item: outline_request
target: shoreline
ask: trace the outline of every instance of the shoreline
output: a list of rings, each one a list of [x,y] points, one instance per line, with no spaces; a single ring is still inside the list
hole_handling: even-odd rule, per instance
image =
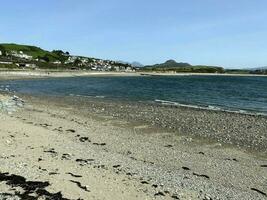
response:
[[[258,200],[267,199],[265,179],[267,162],[267,117],[263,116],[187,107],[146,102],[139,102],[121,101],[102,98],[67,96],[28,95],[11,92],[0,92],[0,132],[2,139],[0,146],[0,175],[2,179],[0,186],[0,198],[24,196],[22,199],[31,196],[39,196],[43,198],[56,198],[62,200],[79,199],[157,199],[204,200],[217,199],[224,200],[231,199]],[[30,183],[36,183],[36,189],[30,190]],[[24,180],[22,189],[18,180]]]
[[[41,197],[57,197],[61,199],[165,199],[198,200],[219,199],[248,200],[253,199],[258,200],[267,199],[265,194],[266,188],[265,181],[267,157],[263,154],[238,148],[234,145],[224,145],[220,142],[209,140],[201,140],[189,134],[180,134],[186,129],[174,130],[164,127],[160,128],[158,121],[163,120],[167,126],[168,119],[173,119],[173,108],[144,106],[115,102],[116,103],[78,98],[39,97],[23,95],[19,95],[25,102],[24,106],[8,115],[0,112],[0,132],[2,139],[0,146],[1,153],[0,160],[1,175],[3,182],[0,186],[0,198],[3,192],[15,197],[21,193],[21,189],[12,178],[13,185],[6,185],[5,180],[18,176],[26,180],[25,185],[30,184],[30,181],[36,181],[41,185],[48,185],[40,189],[37,183],[37,191],[43,190]],[[192,109],[180,108],[179,112],[182,118],[186,115],[187,128],[194,127],[200,122],[195,123],[190,114],[199,114],[204,122],[208,114],[208,121],[219,119],[215,112],[192,111]],[[261,118],[256,117],[246,120],[258,127]],[[234,122],[230,115],[221,115],[220,123],[227,119]],[[191,129],[195,133],[203,129]],[[35,191],[28,191],[31,195]],[[210,127],[202,127],[208,130]],[[161,120],[158,115],[162,116]]]
[[[59,96],[44,96],[36,96],[37,99],[47,99],[44,101],[56,101],[66,105],[72,106],[77,109],[92,113],[103,115],[115,118],[119,120],[124,120],[130,123],[138,123],[143,122],[160,129],[186,136],[197,138],[204,141],[218,142],[224,145],[228,145],[251,151],[260,152],[264,154],[267,153],[267,116],[265,115],[250,114],[246,113],[230,112],[222,110],[213,110],[180,106],[164,105],[155,103],[145,102],[116,101],[109,99],[83,97],[67,96],[63,97]],[[30,99],[35,97],[26,95],[25,98],[29,97]]]
[[[80,77],[101,76],[227,76],[248,77],[267,77],[267,75],[249,74],[227,74],[205,73],[171,73],[149,72],[108,72],[84,71],[80,71],[48,70],[0,70],[0,79],[3,80],[25,79],[38,78],[49,78],[70,77]]]
[[[155,125],[159,128],[167,129],[168,131],[177,132],[180,134],[201,137],[205,139],[243,147],[253,150],[267,152],[267,137],[266,133],[267,127],[267,116],[265,113],[247,112],[242,112],[230,110],[218,109],[212,109],[207,107],[203,107],[179,104],[171,104],[159,103],[155,100],[154,102],[146,101],[140,102],[112,99],[83,96],[49,96],[21,94],[2,90],[1,93],[18,95],[24,98],[38,97],[52,100],[50,101],[59,100],[64,104],[68,103],[74,106],[78,101],[85,104],[88,103],[92,106],[91,110],[85,107],[89,112],[98,112],[106,114],[110,116],[116,116],[120,119],[131,121],[143,121],[151,125]],[[99,75],[108,76],[111,74],[102,73],[92,74],[93,75]],[[119,75],[122,73],[111,73],[114,75]],[[254,131],[258,134],[253,135]],[[252,121],[258,124],[253,124]],[[103,106],[104,111],[101,110]],[[255,130],[254,127],[258,127]]]
[[[163,130],[177,134],[194,138],[204,142],[219,143],[223,145],[244,150],[249,152],[253,152],[267,155],[267,116],[250,113],[231,112],[224,110],[216,110],[179,106],[167,105],[148,102],[121,101],[103,98],[76,96],[55,96],[33,95],[5,92],[1,92],[8,96],[12,95],[21,97],[26,100],[33,101],[37,100],[41,104],[49,104],[49,102],[56,102],[56,105],[60,106],[60,104],[68,106],[81,111],[80,115],[86,116],[86,113],[91,113],[95,115],[105,116],[113,118],[117,120],[123,120],[129,123],[145,123],[157,129]]]

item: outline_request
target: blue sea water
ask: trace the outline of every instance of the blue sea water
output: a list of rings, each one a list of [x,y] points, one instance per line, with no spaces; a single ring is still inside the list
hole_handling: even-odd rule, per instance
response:
[[[259,113],[267,115],[267,77],[210,76],[142,76],[138,77],[82,77],[25,80],[5,81],[0,82],[0,89],[8,89],[19,93],[39,95],[74,96],[83,96],[128,101],[141,101],[192,107],[199,107],[207,109],[219,109],[240,112],[248,112]]]

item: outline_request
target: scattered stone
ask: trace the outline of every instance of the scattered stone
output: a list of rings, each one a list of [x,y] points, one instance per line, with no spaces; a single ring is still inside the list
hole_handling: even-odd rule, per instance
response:
[[[187,170],[187,171],[191,169],[187,167],[182,167],[182,169]]]
[[[146,181],[141,181],[141,184],[150,184]]]
[[[101,169],[99,168],[104,169],[108,169],[104,166],[106,165],[98,165],[94,166],[94,168],[98,168]]]
[[[62,127],[58,127],[58,128],[53,129],[53,131],[63,132]]]
[[[133,176],[133,173],[129,172],[127,172],[126,175],[131,176]]]
[[[54,156],[58,155],[57,154],[57,153],[54,148],[50,148],[50,149],[43,151],[46,153],[50,153]]]
[[[233,161],[237,162],[239,161],[235,158],[231,159],[232,158],[226,158],[225,160]]]
[[[42,124],[39,124],[43,127],[46,127],[53,126],[46,123]]]
[[[76,162],[81,163],[79,165],[83,166],[87,164],[90,164],[88,163],[94,161],[94,159],[85,159],[87,160],[83,159],[76,159]]]
[[[168,144],[170,145],[165,145],[164,147],[168,148],[172,148],[174,146],[172,145]]]
[[[49,175],[57,175],[59,173],[55,172],[50,172]]]
[[[211,195],[206,194],[204,198],[204,200],[211,200],[213,199],[209,196]]]
[[[154,196],[165,196],[165,194],[164,193],[159,191],[160,192],[155,193]]]
[[[210,177],[206,175],[202,174],[198,174],[194,172],[193,175],[200,177],[207,178],[205,179],[210,179]]]
[[[267,194],[266,193],[255,188],[251,188],[251,190],[255,191],[263,195],[263,196],[267,196]]]
[[[70,172],[67,172],[69,173],[65,173],[71,175],[73,177],[77,178],[81,178],[83,176],[79,175],[76,175]]]
[[[80,137],[79,140],[81,142],[85,142],[86,141],[91,142],[88,137]]]
[[[133,160],[136,160],[137,162],[137,158],[131,156],[130,158]]]
[[[74,132],[77,132],[73,129],[67,129],[66,132],[76,133]]]
[[[105,143],[93,143],[93,145],[101,146],[105,146],[107,144]]]
[[[63,161],[63,159],[67,160],[71,160],[71,155],[67,153],[64,153],[61,158]]]
[[[90,192],[90,189],[89,191],[88,186],[82,186],[80,182],[71,180],[70,181],[77,184],[77,186],[87,192]]]
[[[179,200],[180,198],[176,195],[172,195],[171,198]]]

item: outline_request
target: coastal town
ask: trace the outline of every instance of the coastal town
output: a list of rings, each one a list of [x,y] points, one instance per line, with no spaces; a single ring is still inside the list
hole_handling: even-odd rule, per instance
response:
[[[92,58],[82,56],[78,56],[70,55],[69,52],[64,52],[60,50],[55,50],[51,52],[48,52],[36,47],[20,45],[19,46],[20,49],[26,48],[30,48],[32,51],[15,50],[14,44],[7,44],[12,45],[13,49],[11,50],[5,50],[4,45],[0,45],[0,68],[5,69],[29,69],[33,70],[42,69],[54,69],[77,70],[104,71],[125,72],[133,72],[136,70],[135,67],[127,63],[120,62],[116,61]],[[38,49],[38,52],[35,50]]]

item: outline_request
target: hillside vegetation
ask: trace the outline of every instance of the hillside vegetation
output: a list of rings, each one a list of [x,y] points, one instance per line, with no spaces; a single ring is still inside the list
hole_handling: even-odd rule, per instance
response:
[[[18,68],[30,66],[33,68],[59,69],[80,69],[87,70],[110,71],[119,71],[132,70],[131,65],[114,61],[87,57],[81,56],[75,56],[71,55],[67,52],[60,50],[47,51],[35,46],[15,44],[9,43],[0,44],[0,68]]]
[[[173,60],[169,60],[164,63],[146,66],[141,70],[145,71],[164,72],[170,72],[170,71],[178,73],[181,72],[187,73],[185,72],[194,73],[223,73],[225,72],[224,68],[215,66],[196,65],[194,66],[188,63],[179,62],[181,63],[179,63]]]
[[[9,54],[13,51],[22,52],[27,55],[32,56],[33,59],[43,59],[47,61],[66,60],[66,59],[64,56],[51,52],[44,50],[38,47],[25,45],[11,44],[0,44],[0,51],[2,51],[4,56],[5,55]]]

